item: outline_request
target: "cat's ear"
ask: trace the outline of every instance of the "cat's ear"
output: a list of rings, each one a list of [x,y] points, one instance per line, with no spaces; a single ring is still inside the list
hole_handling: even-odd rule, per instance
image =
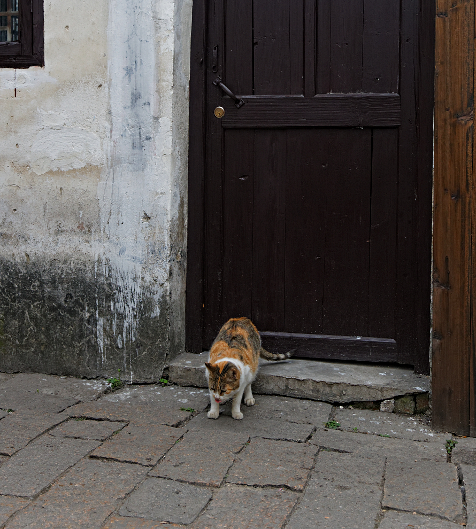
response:
[[[210,363],[209,362],[205,362],[205,365],[207,369],[211,372],[214,372],[215,368],[215,366],[214,366]]]

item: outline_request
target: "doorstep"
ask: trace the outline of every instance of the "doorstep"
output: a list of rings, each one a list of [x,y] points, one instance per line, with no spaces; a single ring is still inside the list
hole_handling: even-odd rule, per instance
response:
[[[286,396],[327,402],[335,404],[368,403],[380,403],[394,399],[401,402],[408,401],[416,403],[416,411],[424,411],[425,404],[419,406],[418,402],[425,402],[427,406],[430,389],[430,377],[415,374],[411,368],[398,366],[364,364],[296,359],[291,358],[290,360],[275,362],[260,360],[260,369],[253,386],[253,393]],[[208,353],[197,354],[183,353],[168,365],[168,381],[181,386],[207,387],[204,363],[208,358]],[[407,413],[414,413],[410,403]]]

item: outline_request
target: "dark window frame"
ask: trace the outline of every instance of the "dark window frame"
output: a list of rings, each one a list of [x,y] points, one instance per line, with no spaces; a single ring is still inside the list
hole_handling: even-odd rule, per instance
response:
[[[43,0],[20,0],[19,7],[19,42],[12,42],[0,43],[0,67],[21,68],[26,68],[32,66],[44,66],[44,27]]]

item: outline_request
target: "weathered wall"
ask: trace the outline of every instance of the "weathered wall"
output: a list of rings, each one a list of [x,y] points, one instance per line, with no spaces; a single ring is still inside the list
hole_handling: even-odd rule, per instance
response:
[[[147,381],[159,378],[166,358],[183,351],[187,187],[188,83],[191,13],[191,0],[45,0],[45,67],[20,70],[0,69],[0,371],[26,370],[93,377],[117,375],[119,369],[128,380]]]

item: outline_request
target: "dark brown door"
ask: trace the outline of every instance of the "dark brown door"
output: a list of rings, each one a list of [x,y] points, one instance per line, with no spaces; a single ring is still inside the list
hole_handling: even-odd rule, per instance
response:
[[[427,371],[429,331],[429,288],[431,193],[431,106],[420,96],[426,88],[431,102],[431,75],[420,65],[423,52],[421,6],[416,0],[211,0],[195,7],[193,24],[188,283],[187,304],[188,348],[196,351],[208,348],[221,325],[230,317],[248,316],[256,323],[269,350],[295,350],[295,356],[414,364],[420,372]],[[215,107],[224,108],[223,118],[214,117]]]

